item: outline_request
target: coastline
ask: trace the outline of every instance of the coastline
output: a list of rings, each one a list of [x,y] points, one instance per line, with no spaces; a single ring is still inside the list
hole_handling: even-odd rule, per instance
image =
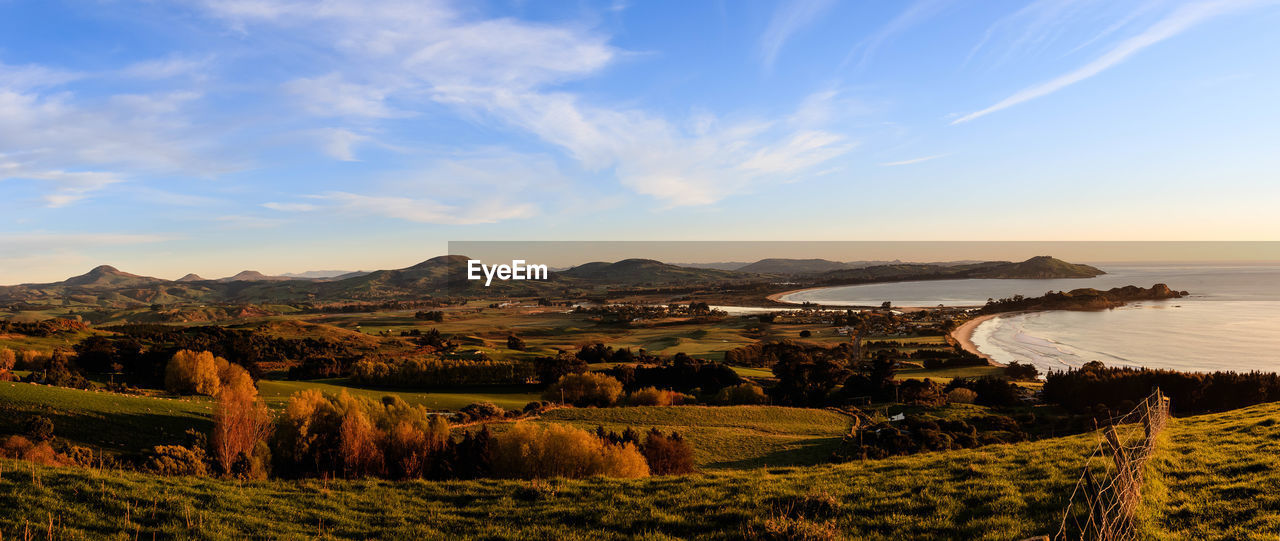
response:
[[[771,294],[766,297],[766,300],[779,303],[788,304],[803,304],[795,302],[782,300],[782,297],[792,294],[807,291],[827,288],[832,286],[821,286],[819,287],[813,287],[790,290],[780,292]]]
[[[998,366],[1003,366],[1003,364],[995,362],[991,357],[981,352],[972,341],[972,336],[979,325],[991,319],[1004,315],[1014,314],[1019,312],[1010,312],[1006,313],[1002,313],[982,315],[969,320],[964,323],[951,332],[951,336],[964,351],[971,353],[987,361],[989,365]]]

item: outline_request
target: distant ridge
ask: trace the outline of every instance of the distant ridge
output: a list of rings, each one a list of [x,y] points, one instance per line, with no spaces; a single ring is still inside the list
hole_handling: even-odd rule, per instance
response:
[[[289,280],[292,278],[281,276],[268,276],[253,270],[245,270],[233,276],[217,280],[221,282],[244,281],[282,281]]]
[[[797,274],[825,272],[839,269],[850,268],[849,264],[823,259],[799,259],[767,258],[736,269],[739,272],[745,272],[761,274]]]
[[[190,273],[178,279],[177,282],[186,282],[207,281],[206,279],[194,273]]]

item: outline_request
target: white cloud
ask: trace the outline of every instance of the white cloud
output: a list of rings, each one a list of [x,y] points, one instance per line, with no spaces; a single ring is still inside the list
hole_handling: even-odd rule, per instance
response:
[[[191,76],[199,79],[203,79],[212,62],[213,57],[193,58],[178,56],[170,56],[163,58],[155,59],[138,62],[131,64],[120,71],[119,75],[130,78],[154,80]]]
[[[792,117],[775,120],[742,121],[722,126],[709,114],[695,122],[677,121],[637,108],[622,108],[588,102],[578,95],[555,88],[559,84],[597,74],[623,55],[603,35],[573,24],[550,25],[505,18],[475,20],[440,2],[392,1],[356,3],[332,0],[309,3],[261,0],[205,3],[210,10],[251,32],[259,25],[269,25],[268,31],[302,29],[326,38],[315,47],[330,50],[336,66],[324,75],[292,81],[285,87],[318,117],[345,116],[357,126],[339,127],[321,144],[327,155],[354,160],[351,135],[362,131],[358,126],[436,104],[446,104],[473,118],[488,119],[519,129],[561,149],[591,172],[612,172],[623,186],[673,205],[709,204],[760,183],[790,181],[799,170],[829,160],[853,148],[845,137],[822,128],[831,120],[818,105],[829,107],[836,93],[821,93]],[[396,213],[417,218],[459,214],[459,208],[435,208],[428,204],[425,211]],[[378,204],[393,209],[395,201],[379,200]],[[818,2],[802,9],[822,8]],[[678,127],[694,124],[692,132]]]
[[[1074,70],[1043,83],[1026,88],[984,109],[964,115],[952,121],[953,125],[968,122],[989,114],[1047,95],[1092,77],[1119,64],[1144,49],[1173,37],[1211,18],[1258,5],[1263,3],[1255,0],[1218,0],[1184,5],[1140,33],[1124,40],[1094,60]]]
[[[834,0],[790,0],[778,6],[760,40],[760,45],[762,61],[767,70],[772,68],[783,46],[792,36],[827,11],[835,4]]]
[[[345,161],[359,161],[355,154],[355,146],[359,143],[371,140],[369,136],[358,134],[346,129],[336,128],[322,130],[317,134],[323,141],[322,146],[326,154],[338,160]]]
[[[16,66],[0,63],[0,89],[6,88],[17,91],[28,91],[39,88],[58,86],[80,79],[83,75],[78,73],[36,65],[28,65]]]
[[[135,174],[161,172],[208,176],[227,169],[228,165],[204,156],[200,149],[208,143],[198,142],[183,112],[187,104],[199,98],[198,94],[187,92],[148,94],[126,94],[110,96],[96,103],[81,103],[75,94],[67,92],[45,93],[36,88],[5,87],[0,80],[0,181],[11,179],[35,180],[47,183],[53,190],[44,198],[52,206],[63,206],[87,197],[93,192],[124,181]],[[207,139],[210,133],[203,131],[199,134]]]
[[[266,208],[284,212],[306,212],[316,210],[321,208],[315,205],[304,203],[291,203],[269,202],[261,205]]]
[[[388,118],[406,115],[393,109],[385,102],[393,89],[378,85],[360,84],[347,82],[340,73],[331,73],[320,77],[296,79],[285,84],[284,89],[298,99],[306,110],[318,116],[335,117],[345,116],[375,118]]]
[[[311,197],[316,199],[330,202],[337,211],[370,216],[395,218],[413,222],[441,224],[466,224],[489,223],[519,218],[532,217],[536,212],[534,206],[528,203],[505,204],[494,201],[486,202],[471,208],[465,209],[441,203],[430,198],[414,198],[399,196],[378,196],[364,195],[345,192],[331,192]]]
[[[842,64],[848,64],[855,56],[859,58],[858,65],[864,65],[878,50],[886,41],[937,14],[950,0],[917,0],[892,19],[877,31],[861,41],[850,50]]]
[[[947,154],[941,154],[896,161],[880,163],[879,165],[883,167],[892,167],[910,165],[926,162],[941,158],[947,156]]]

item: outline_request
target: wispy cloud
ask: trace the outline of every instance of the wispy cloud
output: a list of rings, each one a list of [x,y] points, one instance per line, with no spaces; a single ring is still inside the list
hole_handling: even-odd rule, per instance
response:
[[[941,154],[937,155],[933,155],[897,161],[880,163],[879,165],[883,167],[893,167],[917,164],[930,161],[948,156],[948,154]]]
[[[638,108],[596,103],[563,89],[561,83],[595,76],[625,54],[610,44],[608,36],[576,24],[552,25],[508,19],[473,19],[444,4],[390,1],[357,6],[336,2],[316,6],[284,1],[255,0],[231,3],[207,2],[207,7],[252,34],[260,24],[274,31],[325,29],[304,35],[325,37],[314,46],[333,49],[337,66],[321,75],[296,79],[285,88],[317,117],[346,117],[322,144],[324,152],[339,159],[356,159],[351,145],[359,141],[360,126],[445,105],[468,117],[513,128],[560,149],[591,173],[612,174],[622,186],[672,206],[710,204],[761,183],[792,181],[800,171],[837,157],[853,147],[848,137],[826,127],[833,119],[798,113],[790,118],[749,120],[723,124],[710,116],[697,123]],[[438,198],[389,198],[371,193],[368,200],[350,194],[329,199],[351,208],[381,206],[397,216],[418,221],[468,219],[471,202],[432,202]],[[800,2],[780,12],[766,42],[781,44],[805,22],[829,7],[830,2]],[[396,205],[409,205],[422,200],[422,210],[411,212]]]
[[[928,19],[934,16],[951,1],[949,0],[917,0],[878,30],[855,45],[846,56],[841,65],[847,65],[857,57],[857,66],[863,66],[870,60],[885,42]]]
[[[1092,77],[1123,62],[1133,55],[1151,46],[1173,37],[1203,22],[1218,16],[1259,5],[1265,2],[1254,0],[1219,0],[1182,6],[1141,33],[1124,40],[1096,59],[1072,71],[1043,83],[1026,88],[986,108],[962,116],[952,121],[952,125],[968,122],[987,115],[1052,93]]]
[[[785,44],[794,34],[813,22],[835,4],[835,0],[790,0],[779,5],[770,20],[768,25],[760,39],[760,52],[763,64],[766,69],[772,69],[781,50]]]

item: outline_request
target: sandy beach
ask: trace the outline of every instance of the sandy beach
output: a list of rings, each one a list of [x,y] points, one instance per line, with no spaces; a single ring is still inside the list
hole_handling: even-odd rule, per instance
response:
[[[977,327],[982,323],[986,321],[999,316],[1009,314],[989,314],[974,318],[966,322],[954,330],[951,335],[956,341],[962,349],[986,360],[992,365],[1001,366],[1001,364],[994,361],[987,355],[979,351],[972,341],[972,336]]]
[[[767,300],[781,303],[794,304],[802,304],[783,300],[782,297],[795,293],[812,290],[823,289],[831,286],[825,286],[823,287],[815,287],[790,290],[772,294],[766,297]]]

